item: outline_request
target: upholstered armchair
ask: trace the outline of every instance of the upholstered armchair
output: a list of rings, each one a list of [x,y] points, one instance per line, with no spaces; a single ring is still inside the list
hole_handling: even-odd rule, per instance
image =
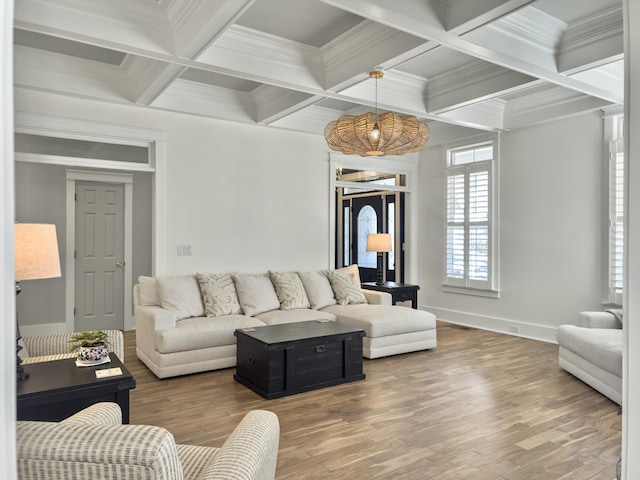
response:
[[[19,352],[22,359],[22,364],[29,364],[75,357],[77,354],[69,352],[69,339],[76,333],[62,333],[60,334],[26,336],[21,339],[23,349]],[[124,342],[122,330],[105,330],[109,337],[109,350],[117,355],[117,356],[124,364]]]
[[[17,421],[16,441],[18,479],[23,480],[42,480],[56,478],[74,480],[98,479],[167,480],[270,480],[274,480],[279,442],[279,421],[274,413],[262,410],[253,410],[246,414],[221,448],[175,444],[173,435],[164,428],[147,425],[121,425],[121,409],[116,403],[96,403],[61,422]]]

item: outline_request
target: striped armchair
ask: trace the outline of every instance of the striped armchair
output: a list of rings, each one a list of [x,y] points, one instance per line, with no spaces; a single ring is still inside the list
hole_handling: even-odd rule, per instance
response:
[[[63,333],[59,334],[42,335],[26,336],[21,338],[23,348],[20,352],[23,365],[67,358],[74,358],[77,354],[69,352],[69,340],[74,333]],[[109,337],[109,350],[117,355],[117,356],[124,364],[124,342],[122,330],[105,330]]]
[[[170,432],[161,427],[146,425],[121,425],[121,410],[117,404],[102,402],[91,406],[59,423],[47,422],[17,421],[16,441],[18,479],[23,480],[47,480],[54,479],[77,480],[95,479],[168,480],[270,480],[274,480],[279,442],[279,421],[274,413],[262,410],[251,410],[241,421],[221,448],[185,445],[176,445]]]

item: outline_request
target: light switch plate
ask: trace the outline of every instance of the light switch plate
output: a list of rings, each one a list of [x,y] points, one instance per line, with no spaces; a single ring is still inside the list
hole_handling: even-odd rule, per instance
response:
[[[180,256],[191,256],[192,254],[191,245],[178,245],[177,248],[177,255]]]

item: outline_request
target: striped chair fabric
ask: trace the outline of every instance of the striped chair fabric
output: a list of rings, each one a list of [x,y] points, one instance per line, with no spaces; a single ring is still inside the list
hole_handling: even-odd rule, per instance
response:
[[[69,352],[69,339],[76,333],[59,333],[61,334],[39,335],[21,337],[27,354],[26,358],[23,358],[23,364],[29,364],[62,359],[67,358],[74,358],[77,354]],[[110,351],[116,354],[120,360],[124,363],[124,340],[122,331],[118,330],[105,330],[109,337],[109,347]]]
[[[249,411],[221,448],[184,445],[176,445],[172,434],[161,427],[146,425],[122,425],[120,407],[114,403],[97,403],[59,423],[49,422],[17,421],[16,438],[18,479],[24,480],[72,480],[89,479],[174,480],[274,480],[279,439],[279,424],[277,416],[271,412],[260,410]]]

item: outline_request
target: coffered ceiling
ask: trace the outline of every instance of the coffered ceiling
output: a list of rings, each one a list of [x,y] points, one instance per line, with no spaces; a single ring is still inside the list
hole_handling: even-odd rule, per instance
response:
[[[418,116],[437,132],[458,125],[489,131],[508,130],[623,102],[623,17],[622,0],[18,0],[15,5],[15,86],[19,88],[185,113],[245,123],[260,124],[323,135],[324,125],[344,114],[360,114],[375,107],[375,81],[368,77],[369,69],[383,67],[385,74],[378,82],[378,109]]]

